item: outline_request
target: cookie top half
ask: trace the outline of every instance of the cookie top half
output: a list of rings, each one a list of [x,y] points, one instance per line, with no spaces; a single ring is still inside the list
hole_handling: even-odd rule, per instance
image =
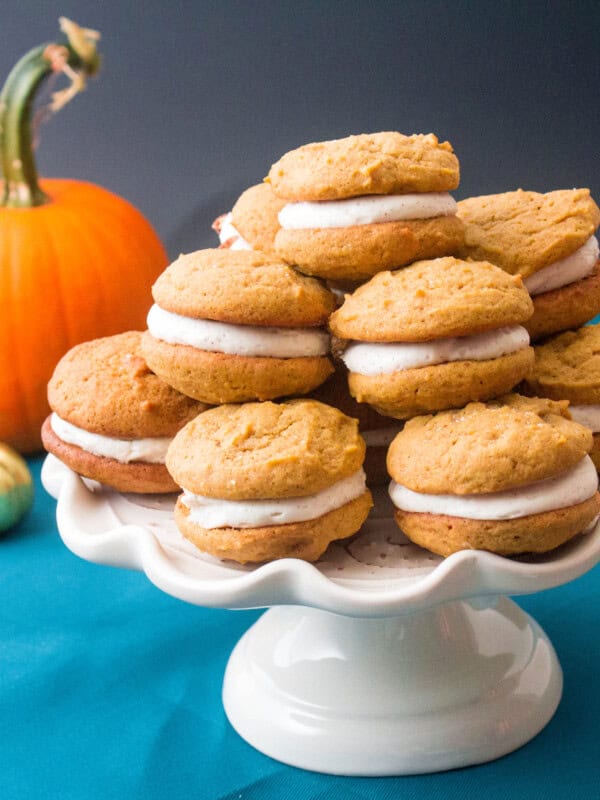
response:
[[[470,198],[458,202],[458,216],[465,224],[465,241],[461,256],[488,260],[512,274],[519,274],[524,278],[555,262],[572,254],[590,238],[600,223],[600,212],[588,189],[558,190],[544,194],[520,190]]]
[[[183,428],[170,445],[167,457],[167,468],[177,483],[186,489],[199,495],[231,500],[262,499],[306,496],[314,494],[355,473],[362,467],[366,446],[358,431],[358,422],[334,408],[313,400],[295,400],[277,404],[270,402],[223,405],[205,412]]]
[[[249,251],[235,251],[228,249],[206,249],[181,256],[166,269],[153,285],[152,292],[155,302],[167,311],[196,319],[205,319],[245,325],[288,327],[314,326],[324,324],[336,303],[331,292],[315,279],[303,276],[290,267],[262,253]]]
[[[600,325],[588,325],[573,331],[569,331],[553,337],[535,348],[535,359],[534,370],[526,382],[528,389],[541,396],[557,399],[566,399],[576,404],[600,404]]]
[[[555,476],[577,464],[592,449],[593,439],[589,430],[570,420],[566,402],[508,395],[486,404],[473,402],[464,408],[415,418],[409,421],[390,446],[387,462],[388,470],[395,481],[421,493],[466,495],[503,491]]]
[[[86,342],[73,348],[60,360],[48,385],[48,397],[51,408],[59,417],[85,430],[107,436],[128,439],[172,436],[187,422],[208,407],[203,404],[183,395],[168,385],[149,369],[141,353],[141,332],[132,331]]]
[[[267,252],[273,251],[275,237],[280,227],[278,219],[279,211],[285,206],[285,201],[275,196],[269,184],[263,183],[250,187],[241,194],[232,209],[232,224],[245,240],[256,250]]]
[[[293,201],[311,201],[334,200],[363,195],[447,191],[459,186],[459,163],[449,142],[440,143],[434,134],[416,134],[408,136],[395,132],[380,132],[356,135],[340,139],[308,144],[287,153],[272,166],[267,179],[278,197]]]
[[[432,260],[416,262],[408,267],[392,272],[381,272],[346,298],[343,304],[330,318],[330,327],[333,333],[341,338],[375,342],[398,341],[409,342],[468,335],[504,326],[522,323],[532,315],[534,307],[520,277],[511,275],[487,262],[470,262],[450,257]]]

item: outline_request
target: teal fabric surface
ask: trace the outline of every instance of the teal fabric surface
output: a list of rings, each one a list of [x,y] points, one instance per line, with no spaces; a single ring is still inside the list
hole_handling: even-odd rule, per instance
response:
[[[554,719],[536,739],[517,752],[487,765],[429,776],[355,779],[313,774],[279,764],[253,750],[229,727],[221,703],[221,681],[230,650],[261,612],[231,612],[191,607],[160,592],[141,574],[88,564],[71,554],[60,541],[54,520],[55,502],[45,494],[39,483],[40,458],[29,462],[36,476],[36,499],[32,513],[0,541],[2,568],[0,595],[0,796],[4,800],[96,798],[238,800],[358,800],[364,798],[484,798],[490,800],[553,798],[600,798],[600,753],[598,727],[600,716],[600,568],[563,587],[518,600],[540,622],[554,643],[565,673],[565,694]]]

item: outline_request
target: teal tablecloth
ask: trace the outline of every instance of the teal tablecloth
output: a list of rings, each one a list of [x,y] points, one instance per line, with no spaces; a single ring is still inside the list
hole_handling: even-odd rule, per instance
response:
[[[488,800],[600,799],[600,567],[569,585],[519,600],[538,620],[553,640],[565,673],[565,695],[554,719],[536,739],[515,753],[488,765],[429,776],[371,779],[341,778],[314,774],[281,765],[254,751],[233,732],[225,717],[220,698],[223,671],[232,646],[260,613],[210,610],[189,606],[158,591],[143,575],[84,563],[69,552],[59,539],[54,519],[55,504],[39,485],[40,458],[30,462],[36,477],[36,500],[32,514],[0,541],[2,564],[0,594],[0,800],[99,798],[215,800],[357,800],[361,798],[484,798]]]

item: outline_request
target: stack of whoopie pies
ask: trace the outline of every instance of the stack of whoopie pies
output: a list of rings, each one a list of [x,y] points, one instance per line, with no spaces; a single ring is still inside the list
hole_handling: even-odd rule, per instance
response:
[[[459,162],[450,144],[433,136],[384,132],[304,145],[276,161],[264,182],[243,192],[231,211],[214,221],[221,247],[180,256],[155,282],[147,332],[111,337],[74,348],[61,360],[48,388],[52,414],[44,425],[44,445],[77,472],[120,491],[169,492],[182,488],[174,515],[181,533],[205,553],[246,563],[291,556],[316,561],[332,541],[358,532],[372,505],[370,487],[389,481],[398,524],[413,541],[445,556],[467,547],[507,554],[548,551],[588,529],[600,512],[597,471],[600,428],[600,367],[595,366],[595,328],[553,335],[582,325],[600,311],[597,228],[600,212],[586,190],[505,193],[456,202],[449,193],[459,185]],[[519,383],[530,397],[510,394]],[[578,405],[572,419],[566,400]]]

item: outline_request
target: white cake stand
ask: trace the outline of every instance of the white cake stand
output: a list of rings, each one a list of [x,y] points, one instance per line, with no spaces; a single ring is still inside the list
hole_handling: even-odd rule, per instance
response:
[[[271,607],[244,635],[229,658],[222,697],[227,715],[238,733],[261,752],[291,765],[328,773],[348,775],[394,775],[432,772],[488,761],[514,750],[535,736],[552,717],[562,694],[562,674],[553,647],[537,623],[504,595],[531,593],[563,584],[584,573],[600,560],[600,525],[545,557],[509,559],[478,551],[463,551],[443,560],[409,543],[396,528],[383,495],[360,533],[344,543],[332,545],[316,566],[289,558],[257,567],[244,567],[202,555],[179,534],[170,516],[174,497],[121,495],[84,481],[49,455],[42,470],[43,485],[57,500],[57,525],[64,542],[76,555],[95,563],[141,570],[158,588],[188,603],[232,609]]]

